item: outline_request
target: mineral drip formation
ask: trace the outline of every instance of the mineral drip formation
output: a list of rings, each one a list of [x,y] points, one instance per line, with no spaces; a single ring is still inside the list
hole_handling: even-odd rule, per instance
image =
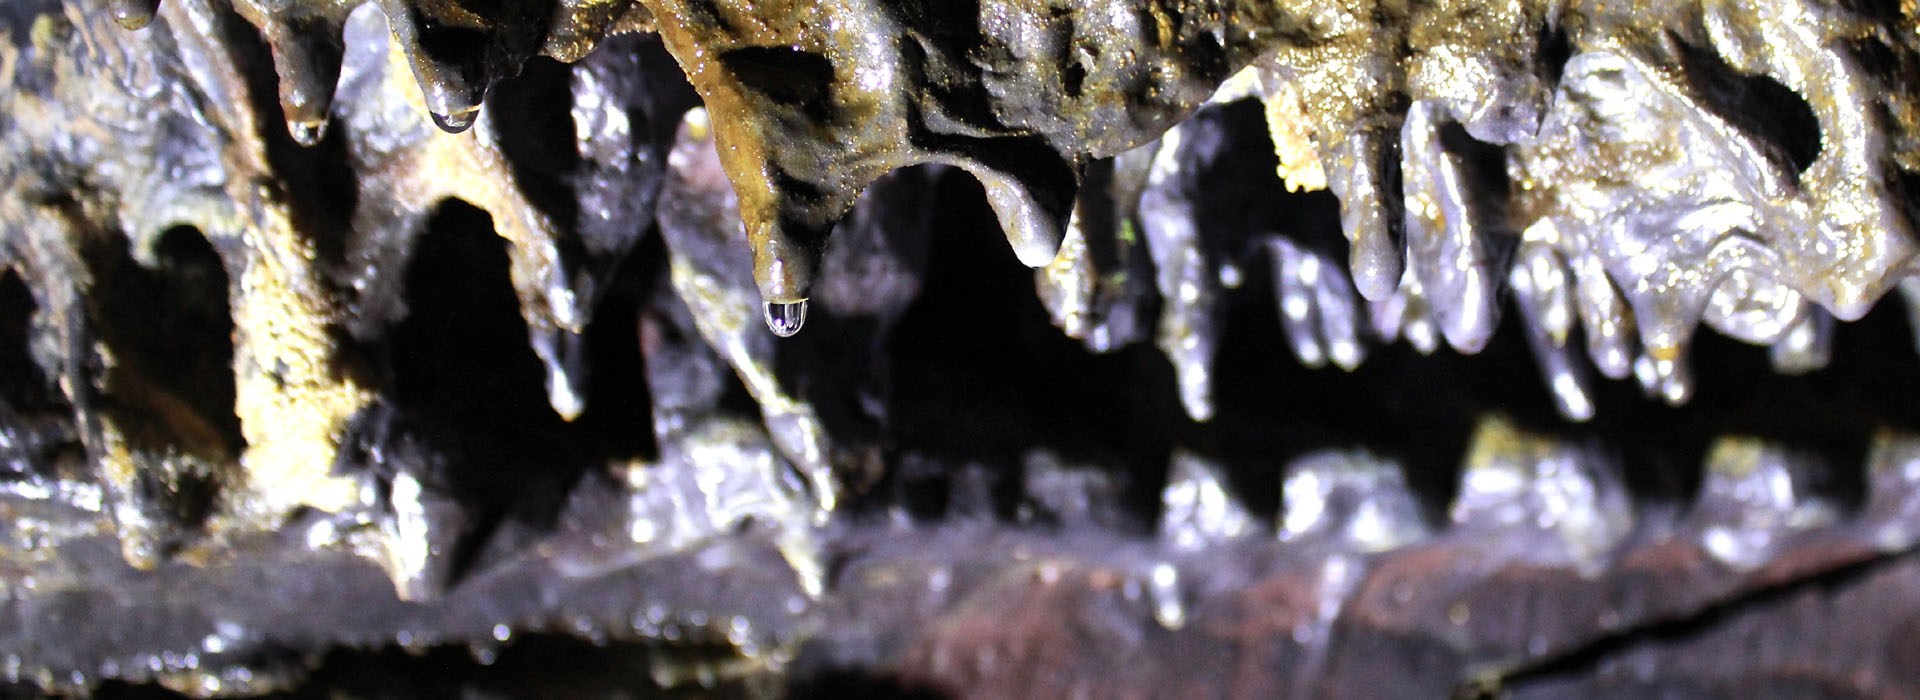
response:
[[[781,680],[848,666],[973,696],[1368,695],[1435,684],[1494,688],[1633,632],[1861,562],[1893,561],[1889,581],[1920,580],[1907,554],[1920,540],[1914,357],[1842,342],[1920,319],[1920,6],[1910,1],[1290,0],[9,0],[0,10],[0,566],[4,680],[54,692],[119,680],[214,696],[296,687],[329,649],[474,647],[484,664],[524,632],[646,647],[657,686],[727,683],[779,695]],[[1842,658],[1822,666],[1863,694],[1920,693],[1912,681]],[[1355,671],[1388,646],[1434,660],[1399,686]],[[138,632],[74,631],[61,602],[146,624]],[[1876,578],[1860,588],[1920,615],[1920,599]],[[304,622],[286,608],[314,589],[331,622]],[[1503,618],[1491,591],[1549,603]],[[1011,249],[970,247],[970,235],[997,228]],[[1080,638],[1052,662],[1031,649]]]

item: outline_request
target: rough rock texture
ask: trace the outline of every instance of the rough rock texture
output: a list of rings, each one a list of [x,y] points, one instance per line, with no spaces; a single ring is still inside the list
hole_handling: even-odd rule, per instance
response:
[[[114,689],[229,696],[270,692],[574,694],[615,689],[770,696],[879,691],[986,697],[1166,697],[1731,694],[1765,686],[1836,696],[1910,697],[1920,479],[1913,172],[1920,167],[1920,24],[1910,3],[1346,2],[1139,0],[899,2],[11,0],[0,13],[0,570],[0,671],[20,694]],[[1871,309],[1898,287],[1911,313]]]

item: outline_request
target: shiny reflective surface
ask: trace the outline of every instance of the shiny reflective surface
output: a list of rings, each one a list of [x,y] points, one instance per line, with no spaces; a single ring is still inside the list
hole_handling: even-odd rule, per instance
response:
[[[716,658],[650,660],[654,684],[687,689],[859,668],[981,696],[1188,694],[1369,696],[1511,679],[1603,639],[1749,602],[1755,593],[1905,557],[1915,541],[1910,407],[1860,396],[1908,389],[1912,355],[1847,344],[1852,323],[1896,287],[1913,302],[1913,10],[1809,3],[1433,2],[1403,11],[1363,2],[782,3],[138,0],[91,7],[25,0],[1,10],[0,264],[23,291],[1,313],[0,585],[15,620],[0,665],[7,681],[80,692],[106,679],[152,681],[195,695],[260,693],[297,683],[331,647],[451,648],[485,668],[539,634],[706,649]],[[1909,694],[1911,680],[1844,664],[1831,675],[1861,693]],[[1538,365],[1538,384],[1458,358],[1472,353]],[[73,629],[72,607],[141,628]],[[999,229],[990,254],[966,237]],[[1757,363],[1724,340],[1765,347]],[[1712,361],[1753,372],[1734,383]]]

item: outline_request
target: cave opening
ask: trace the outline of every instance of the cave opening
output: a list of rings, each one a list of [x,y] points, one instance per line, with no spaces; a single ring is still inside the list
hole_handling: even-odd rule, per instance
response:
[[[31,290],[16,270],[0,270],[0,480],[29,479],[52,472],[61,461],[56,454],[78,452],[78,437],[73,426],[71,411],[57,387],[34,357],[36,315],[40,312]]]
[[[229,280],[222,259],[205,236],[192,227],[182,226],[166,230],[153,243],[152,268],[135,260],[124,238],[112,237],[92,249],[88,262],[100,285],[112,292],[91,298],[93,328],[115,359],[104,380],[106,398],[124,414],[122,425],[130,442],[155,449],[179,449],[217,459],[230,459],[244,447],[239,420],[234,411],[233,338]]]
[[[893,439],[899,452],[930,458],[953,471],[968,464],[986,466],[1000,485],[1018,482],[1021,464],[1031,451],[1044,450],[1065,461],[1100,464],[1121,482],[1127,509],[1141,524],[1150,523],[1172,442],[1183,421],[1161,420],[1178,414],[1171,371],[1149,343],[1138,343],[1108,355],[1094,355],[1052,325],[1033,292],[1033,271],[1020,264],[1009,248],[976,180],[954,171],[939,181],[938,211],[922,293],[902,316],[891,341]],[[1011,514],[1020,489],[996,489],[996,512]]]
[[[386,424],[361,428],[385,447],[386,460],[363,466],[387,472],[409,468],[420,483],[472,507],[475,523],[451,567],[455,574],[513,552],[518,545],[551,529],[578,479],[616,459],[654,455],[643,362],[638,353],[635,318],[642,291],[638,281],[647,261],[631,259],[604,297],[583,342],[595,372],[585,413],[570,423],[561,419],[547,401],[545,370],[529,344],[527,327],[508,276],[507,242],[495,235],[489,214],[457,199],[438,205],[419,239],[404,278],[408,315],[389,331],[386,349],[390,379],[384,400],[392,410],[378,414]]]
[[[31,291],[19,274],[10,269],[0,270],[0,408],[11,414],[21,413],[52,408],[55,401],[54,387],[32,356],[34,314],[39,312]]]
[[[1747,136],[1778,167],[1796,182],[1823,150],[1822,123],[1804,97],[1771,76],[1743,73],[1714,51],[1677,41],[1681,54],[1685,80],[1700,96],[1703,105]]]

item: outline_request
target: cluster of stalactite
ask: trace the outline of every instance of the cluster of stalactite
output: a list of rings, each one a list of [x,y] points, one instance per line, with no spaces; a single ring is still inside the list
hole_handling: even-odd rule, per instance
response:
[[[17,514],[14,529],[112,540],[126,563],[143,568],[224,561],[269,536],[372,560],[402,599],[437,599],[478,562],[534,540],[502,536],[493,522],[566,507],[575,480],[616,476],[623,550],[560,563],[597,572],[699,549],[756,522],[800,601],[817,601],[833,584],[822,553],[846,504],[911,476],[913,456],[896,451],[889,345],[909,308],[928,296],[940,193],[970,177],[1055,326],[1095,355],[1150,344],[1166,360],[1180,423],[1222,419],[1218,365],[1234,299],[1262,280],[1286,347],[1303,366],[1354,370],[1391,343],[1479,354],[1512,315],[1561,422],[1595,420],[1599,377],[1635,381],[1650,399],[1679,406],[1696,394],[1689,357],[1700,328],[1765,348],[1777,374],[1817,373],[1833,359],[1835,330],[1899,289],[1920,318],[1915,231],[1920,167],[1920,22],[1912,3],[1547,1],[1019,0],[795,3],[740,0],[381,0],[12,0],[0,13],[0,285],[0,472],[11,498],[78,515]],[[1446,509],[1450,532],[1529,527],[1556,543],[1525,563],[1589,575],[1638,545],[1649,527],[1590,454],[1485,418]],[[1716,442],[1691,514],[1658,527],[1731,573],[1720,590],[1750,586],[1821,527],[1847,557],[1905,549],[1913,538],[1896,524],[1849,525],[1802,454],[1729,435]],[[1435,536],[1390,459],[1355,450],[1287,463],[1283,511],[1268,533],[1352,570],[1316,584],[1333,601],[1366,600],[1367,557],[1428,546]],[[1155,462],[1162,526],[1149,551],[1061,565],[1125,584],[1163,632],[1184,627],[1179,552],[1240,541],[1264,527],[1222,487],[1221,467],[1185,451]],[[1023,448],[1020,519],[1127,528],[1116,486]],[[518,314],[496,325],[525,339],[502,359],[423,359],[420,348],[465,355],[443,320],[492,298],[422,271],[499,264]],[[974,643],[956,630],[891,663],[946,683],[992,672],[946,666],[941,645]],[[757,648],[790,643],[806,605],[740,616],[788,637],[741,636]],[[994,517],[964,469],[939,479],[962,515]],[[1907,438],[1876,436],[1874,479],[1913,461]],[[1471,665],[1548,655],[1557,641],[1470,651]],[[613,426],[604,404],[638,385],[646,423]],[[491,229],[494,254],[440,241],[435,228]],[[541,392],[488,376],[534,366]],[[1641,602],[1601,628],[1671,609]],[[1336,624],[1332,612],[1302,622],[1309,640]],[[21,561],[59,561],[58,546],[40,542]]]

